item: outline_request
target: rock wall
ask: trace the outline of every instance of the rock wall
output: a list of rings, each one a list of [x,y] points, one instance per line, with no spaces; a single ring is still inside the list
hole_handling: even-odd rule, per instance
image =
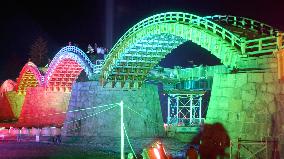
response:
[[[92,81],[94,82],[82,82],[74,84],[69,105],[68,110],[74,112],[68,113],[64,125],[64,133],[68,136],[79,136],[99,138],[102,139],[94,142],[98,143],[103,142],[108,145],[108,140],[112,138],[116,138],[120,137],[120,106],[116,104],[123,101],[124,113],[124,123],[128,136],[132,139],[136,138],[145,139],[153,138],[164,135],[163,122],[157,86],[148,84],[144,84],[141,89],[132,90],[130,91],[112,88],[104,88],[100,86],[98,82]],[[106,140],[102,140],[105,136]]]
[[[5,121],[9,120],[7,121],[14,119],[15,117],[9,102],[7,97],[7,93],[3,93],[0,97],[0,121],[4,121],[7,120]]]
[[[43,126],[62,125],[65,119],[67,107],[68,107],[71,92],[61,92],[47,91],[42,87],[35,87],[33,88],[28,88],[26,92],[26,94],[22,108],[22,110],[20,116],[19,121],[18,121],[20,125],[33,126]]]
[[[207,123],[221,122],[227,130],[233,142],[234,151],[237,149],[237,139],[239,138],[249,140],[262,140],[266,138],[272,139],[275,138],[279,141],[280,154],[284,154],[284,84],[278,81],[277,72],[277,65],[275,65],[275,58],[267,59],[261,58],[263,68],[266,67],[270,69],[253,72],[248,72],[233,74],[215,74],[213,81],[213,86],[206,119]],[[260,63],[257,59],[253,63]]]

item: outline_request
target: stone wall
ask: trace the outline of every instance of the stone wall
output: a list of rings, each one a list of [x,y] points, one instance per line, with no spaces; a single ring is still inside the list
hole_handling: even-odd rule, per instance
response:
[[[15,118],[14,114],[11,107],[7,97],[7,93],[3,93],[0,97],[0,121],[11,120]]]
[[[62,125],[65,119],[65,113],[67,109],[69,103],[70,97],[71,92],[61,92],[47,91],[42,87],[36,87],[32,88],[27,88],[26,94],[22,108],[21,114],[19,120],[19,124],[23,125],[32,126],[43,126]]]
[[[158,136],[164,136],[163,122],[157,86],[148,84],[144,84],[141,89],[132,90],[130,91],[112,88],[104,88],[100,86],[98,82],[92,81],[94,82],[80,82],[73,85],[70,103],[68,109],[69,111],[78,110],[74,112],[68,113],[64,126],[64,133],[68,136],[79,136],[99,138],[102,138],[94,143],[98,144],[105,141],[105,144],[108,144],[108,140],[112,138],[116,138],[120,137],[120,106],[116,104],[123,100],[124,114],[124,123],[128,135],[132,140],[135,138],[145,139],[154,138]],[[141,146],[140,144],[135,146]]]
[[[284,84],[278,81],[277,72],[277,67],[274,65],[270,65],[275,68],[269,71],[266,70],[262,72],[251,72],[232,74],[215,74],[213,81],[212,91],[209,105],[206,120],[207,123],[211,123],[218,122],[222,123],[227,130],[234,144],[233,145],[235,151],[237,147],[237,138],[249,140],[261,140],[267,138],[271,139],[276,137],[280,143],[280,153],[284,154]]]

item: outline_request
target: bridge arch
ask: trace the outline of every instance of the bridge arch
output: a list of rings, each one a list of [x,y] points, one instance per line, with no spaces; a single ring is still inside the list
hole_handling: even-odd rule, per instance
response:
[[[14,91],[16,87],[17,83],[15,81],[8,79],[9,80],[5,80],[2,84],[0,88],[0,96],[4,96],[2,95],[6,92]]]
[[[173,49],[187,41],[191,41],[204,48],[220,59],[223,64],[227,66],[236,67],[238,58],[244,53],[242,39],[230,31],[211,21],[205,18],[191,14],[179,12],[168,12],[166,13],[158,14],[145,19],[141,21],[128,30],[118,41],[111,50],[105,61],[102,71],[101,78],[103,82],[107,80],[116,82],[119,81],[138,81],[141,83],[145,78],[150,70]]]
[[[82,70],[84,70],[89,78],[92,76],[93,72],[93,65],[92,63],[84,52],[80,49],[74,46],[67,46],[63,48],[55,55],[55,56],[49,65],[48,69],[44,77],[45,85],[46,88],[56,89],[59,90],[63,89],[69,91],[71,90],[72,85],[74,82],[78,77]]]
[[[42,86],[43,82],[42,80],[42,76],[38,68],[34,63],[30,62],[26,63],[28,64],[25,64],[20,73],[19,77],[17,78],[17,82],[16,91],[20,93],[22,93],[26,92],[26,88],[31,87],[33,87]]]

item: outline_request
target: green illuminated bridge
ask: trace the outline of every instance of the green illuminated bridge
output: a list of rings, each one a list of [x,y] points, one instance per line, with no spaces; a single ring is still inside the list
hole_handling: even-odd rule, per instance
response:
[[[147,76],[148,72],[163,58],[178,46],[187,41],[191,41],[207,50],[221,60],[224,65],[233,68],[238,68],[242,59],[252,56],[258,56],[264,54],[270,54],[283,48],[283,39],[284,35],[277,30],[270,26],[248,18],[229,16],[212,16],[202,17],[191,14],[178,12],[167,12],[149,17],[141,21],[128,30],[118,41],[111,50],[102,67],[101,76],[102,83],[111,82],[114,84],[119,83],[123,86],[126,81],[133,85],[141,85]]]
[[[261,138],[261,143],[269,144],[262,139],[271,138],[276,139],[282,143],[280,152],[284,155],[284,86],[283,82],[284,78],[284,33],[266,24],[249,18],[226,15],[218,15],[202,17],[188,13],[176,12],[166,12],[149,17],[139,22],[128,30],[114,45],[104,60],[98,60],[94,64],[89,58],[85,52],[75,46],[65,46],[56,54],[46,70],[41,72],[33,62],[28,62],[22,69],[16,81],[6,80],[0,88],[0,121],[9,121],[0,125],[7,127],[11,127],[11,121],[16,121],[14,127],[30,126],[62,125],[78,134],[89,136],[96,134],[102,134],[109,137],[120,136],[113,131],[119,127],[117,120],[120,116],[118,109],[110,110],[117,105],[109,102],[119,102],[123,100],[126,110],[125,117],[125,127],[129,129],[130,136],[147,138],[158,134],[163,135],[164,122],[170,125],[168,131],[186,133],[197,132],[201,123],[214,123],[219,122],[226,128],[232,141],[239,144],[233,144],[234,149],[250,156],[253,151],[261,148],[251,148],[252,151],[240,150],[241,144],[239,138],[257,141]],[[194,42],[221,60],[222,65],[218,66],[187,68],[176,67],[172,69],[158,67],[159,62],[180,45],[188,41]],[[207,104],[209,110],[203,110],[203,99],[207,92],[211,93]],[[89,82],[76,82],[82,71],[86,73]],[[159,87],[151,82],[163,82],[163,91],[159,92]],[[160,98],[166,98],[167,108],[161,107]],[[100,142],[102,138],[92,141]],[[98,115],[104,111],[103,117]],[[131,89],[136,91],[125,91]]]
[[[220,15],[202,17],[187,13],[177,12],[168,12],[149,17],[141,21],[129,29],[117,42],[110,51],[104,61],[98,61],[98,63],[93,64],[82,50],[74,46],[68,46],[61,49],[52,60],[45,74],[41,74],[37,67],[33,64],[28,64],[23,68],[17,81],[16,91],[25,92],[26,88],[40,86],[48,89],[70,91],[73,84],[80,74],[83,69],[86,73],[89,80],[99,80],[103,86],[108,84],[112,87],[139,88],[148,77],[151,70],[169,53],[183,43],[187,41],[191,41],[196,44],[207,50],[221,60],[221,63],[232,70],[237,69],[242,70],[259,68],[263,69],[267,69],[267,67],[252,63],[250,59],[265,55],[275,55],[279,50],[283,49],[284,38],[284,34],[270,26],[254,20],[242,17],[228,16],[218,16]]]

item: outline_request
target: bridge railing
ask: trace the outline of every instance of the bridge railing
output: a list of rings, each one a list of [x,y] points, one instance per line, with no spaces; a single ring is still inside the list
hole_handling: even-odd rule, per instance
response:
[[[256,54],[267,53],[272,52],[279,48],[283,47],[283,40],[280,40],[281,39],[283,39],[283,34],[279,33],[279,30],[276,29],[269,25],[262,23],[258,21],[243,17],[239,17],[228,15],[217,15],[213,16],[207,16],[203,18],[209,19],[214,21],[225,22],[234,26],[245,29],[249,29],[256,32],[256,34],[267,34],[266,37],[259,38],[255,39],[243,40],[243,45],[241,48],[242,53],[251,54]],[[281,41],[280,43],[279,40]]]
[[[164,23],[178,23],[187,25],[191,25],[194,24],[194,27],[202,28],[208,30],[224,39],[225,40],[230,44],[241,50],[241,47],[243,47],[243,40],[228,30],[216,23],[205,18],[191,14],[179,12],[168,12],[166,13],[158,14],[147,18],[141,21],[129,29],[118,41],[110,51],[110,52],[106,58],[106,64],[105,62],[106,67],[103,68],[103,71],[107,71],[110,70],[111,64],[115,62],[116,58],[118,58],[120,53],[123,52],[123,48],[120,47],[127,47],[128,44],[134,42],[134,38],[130,41],[125,40],[140,30],[149,26]],[[107,79],[107,72],[105,75],[103,72],[103,77]]]
[[[245,43],[245,48],[244,48],[246,53],[249,54],[259,54],[263,53],[274,52],[275,50],[283,48],[284,42],[284,34],[282,33],[277,33],[277,34],[276,38],[275,36],[266,37],[257,39],[249,40],[248,39]]]
[[[191,14],[179,12],[168,12],[166,13],[158,14],[147,18],[141,21],[128,30],[118,41],[110,52],[114,51],[125,39],[131,35],[139,30],[148,26],[163,23],[167,23],[178,22],[184,24],[196,24],[196,26],[205,28],[219,35],[224,39],[227,39],[231,42],[233,46],[236,45],[241,46],[241,39],[231,32],[218,24],[205,18]]]
[[[238,17],[230,15],[216,15],[212,16],[207,16],[203,18],[205,18],[214,21],[224,22],[240,28],[253,30],[254,31],[259,31],[262,33],[264,33],[270,35],[276,35],[276,34],[278,30],[269,25],[265,24],[255,20],[244,17]]]
[[[150,79],[154,77],[156,78],[163,77],[168,79],[185,80],[194,80],[203,79],[208,77],[212,77],[217,73],[229,73],[229,68],[223,65],[211,66],[202,66],[201,64],[201,66],[190,68],[173,68],[175,69],[167,68],[156,68],[150,71],[149,75],[148,76]]]
[[[95,64],[91,65],[93,66],[93,73],[95,74],[99,74],[101,70],[105,60],[97,60],[96,59]]]

